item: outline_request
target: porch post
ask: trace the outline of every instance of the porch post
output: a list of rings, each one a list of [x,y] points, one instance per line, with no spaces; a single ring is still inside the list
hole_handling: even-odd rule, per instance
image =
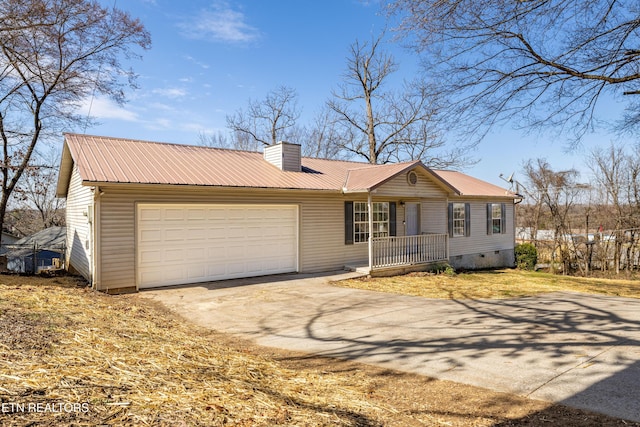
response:
[[[368,193],[368,228],[369,232],[368,245],[368,255],[369,273],[371,273],[373,265],[373,245],[372,241],[373,229],[373,216],[372,195],[370,190]]]

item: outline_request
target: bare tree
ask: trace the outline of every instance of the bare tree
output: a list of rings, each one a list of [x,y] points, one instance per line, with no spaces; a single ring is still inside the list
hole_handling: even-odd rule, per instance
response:
[[[340,148],[351,155],[362,157],[372,164],[412,159],[423,159],[428,165],[441,167],[461,164],[468,160],[461,151],[453,152],[444,150],[444,142],[440,137],[435,122],[437,107],[432,103],[433,99],[428,86],[419,81],[405,83],[402,91],[386,90],[385,85],[398,67],[393,57],[382,49],[384,33],[368,42],[355,41],[350,48],[344,80],[327,105],[333,111],[338,131],[342,134]]]
[[[580,193],[585,187],[576,181],[580,173],[574,170],[554,171],[546,160],[538,159],[534,161],[529,160],[525,166],[525,171],[528,182],[526,187],[528,195],[539,202],[540,207],[547,210],[553,231],[554,239],[551,249],[552,262],[559,256],[565,273],[570,270],[570,263],[575,256],[575,241],[569,238],[573,233],[570,214],[575,205],[579,201]]]
[[[230,148],[230,143],[228,138],[224,133],[219,131],[214,133],[209,134],[203,131],[198,134],[198,144],[204,146],[208,147],[225,148]]]
[[[61,130],[82,122],[84,118],[77,114],[77,105],[93,93],[109,96],[122,103],[124,95],[123,89],[127,83],[133,84],[134,73],[123,68],[119,59],[134,57],[133,47],[149,48],[150,36],[141,23],[117,8],[103,8],[97,1],[83,0],[3,0],[0,4],[0,90],[0,137],[2,144],[0,223],[1,230],[9,200],[24,174],[32,165],[32,157],[39,142],[58,136]],[[123,82],[122,76],[130,78]]]
[[[592,150],[589,160],[589,165],[593,173],[594,181],[604,196],[603,201],[606,205],[603,210],[607,212],[607,218],[601,221],[607,223],[610,233],[607,240],[608,246],[613,246],[613,260],[616,273],[622,268],[629,269],[633,268],[638,257],[638,247],[640,243],[640,153],[637,149],[631,152],[624,146],[616,145],[612,143],[607,149],[599,148]],[[606,247],[605,254],[610,252]]]
[[[335,159],[340,158],[340,135],[337,131],[331,117],[331,112],[326,108],[321,110],[309,127],[304,128],[304,136],[301,138],[303,155],[310,157],[330,159]]]
[[[22,178],[14,191],[11,206],[17,209],[25,211],[32,210],[37,213],[37,221],[32,221],[37,229],[29,232],[34,232],[54,226],[63,226],[65,222],[65,200],[56,196],[56,185],[58,170],[58,155],[57,150],[51,150],[46,156],[35,155],[33,159],[34,164],[25,171]],[[13,225],[23,230],[25,228],[14,223]]]
[[[263,100],[259,101],[249,100],[247,110],[240,109],[233,115],[227,117],[227,126],[232,131],[234,142],[246,147],[251,144],[258,146],[265,146],[274,144],[281,140],[289,140],[296,128],[296,122],[300,116],[300,111],[297,105],[297,92],[292,87],[282,86],[277,89],[269,92]]]
[[[596,108],[603,97],[626,95],[628,108],[627,127],[639,124],[640,66],[640,11],[637,0],[546,0],[524,1],[484,0],[390,0],[389,10],[402,18],[401,30],[424,55],[424,59],[430,73],[442,83],[443,93],[452,94],[452,119],[468,125],[482,135],[498,121],[518,118],[528,129],[548,129],[551,125],[562,131],[572,131],[574,144],[593,127],[596,117]]]

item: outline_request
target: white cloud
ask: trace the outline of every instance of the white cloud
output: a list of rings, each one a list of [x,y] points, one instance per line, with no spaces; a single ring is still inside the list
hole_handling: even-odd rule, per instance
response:
[[[138,122],[140,119],[137,113],[127,109],[113,101],[107,98],[97,97],[92,99],[88,98],[83,101],[80,106],[80,110],[81,114],[90,116],[97,119],[115,119],[133,122]]]
[[[201,62],[197,60],[191,56],[190,55],[186,55],[185,58],[187,60],[194,63],[194,64],[199,66],[204,69],[209,69],[210,67],[208,64]]]
[[[158,102],[151,102],[146,105],[149,107],[158,110],[166,112],[174,112],[176,111],[174,107],[170,105]]]
[[[215,2],[209,10],[203,10],[196,16],[186,21],[179,24],[183,35],[188,38],[206,40],[215,42],[238,43],[248,43],[257,40],[260,35],[258,29],[248,24],[245,16],[242,12],[232,9],[228,2],[220,0]]]
[[[161,130],[172,129],[172,121],[168,119],[164,118],[155,118],[154,120],[147,122],[146,126],[148,129],[155,130]]]
[[[153,89],[151,93],[155,94],[174,99],[176,98],[180,98],[186,96],[187,94],[186,90],[185,90],[181,88],[159,88],[157,89]]]

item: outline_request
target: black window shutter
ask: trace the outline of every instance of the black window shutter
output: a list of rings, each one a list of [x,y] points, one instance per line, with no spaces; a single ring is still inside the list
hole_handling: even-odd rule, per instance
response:
[[[453,203],[449,203],[448,206],[448,227],[449,237],[453,237]]]
[[[492,235],[493,233],[493,227],[492,208],[492,204],[488,202],[487,207],[487,235]]]
[[[466,237],[470,236],[471,232],[470,228],[471,224],[471,216],[470,205],[469,203],[465,203],[465,235]]]
[[[507,204],[503,203],[501,205],[501,232],[502,234],[506,234],[506,205]]]
[[[354,244],[354,227],[353,220],[354,222],[353,202],[348,200],[345,204],[344,215],[345,241],[345,245],[350,245]]]
[[[396,210],[396,202],[390,202],[389,205],[389,235],[392,236],[397,236],[397,232],[396,217],[397,217]]]

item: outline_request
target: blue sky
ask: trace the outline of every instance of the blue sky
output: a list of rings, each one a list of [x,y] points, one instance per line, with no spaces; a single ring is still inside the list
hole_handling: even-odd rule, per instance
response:
[[[368,3],[358,0],[279,0],[275,1],[253,0],[233,1],[211,0],[192,0],[181,2],[173,0],[115,0],[116,6],[141,19],[152,36],[152,48],[144,53],[142,61],[134,61],[130,64],[139,75],[138,89],[127,92],[127,104],[119,106],[106,99],[96,98],[83,106],[83,111],[95,117],[101,123],[85,130],[90,134],[189,144],[197,144],[199,132],[226,131],[226,116],[246,106],[249,99],[258,100],[282,84],[297,90],[303,113],[302,122],[313,117],[342,79],[349,47],[356,39],[369,40],[387,26],[393,28],[393,23],[388,24],[375,0]],[[584,152],[598,144],[608,144],[614,137],[605,133],[586,137],[583,148],[573,153],[564,152],[562,140],[543,136],[530,137],[508,128],[495,129],[480,145],[475,153],[479,163],[463,172],[502,186],[507,185],[498,177],[500,173],[508,175],[515,171],[518,178],[523,162],[530,158],[545,157],[555,169],[574,167],[584,171]],[[396,79],[409,78],[419,69],[416,55],[397,44],[388,44],[385,48],[393,54],[400,66]],[[104,0],[104,4],[112,6],[113,2]]]

